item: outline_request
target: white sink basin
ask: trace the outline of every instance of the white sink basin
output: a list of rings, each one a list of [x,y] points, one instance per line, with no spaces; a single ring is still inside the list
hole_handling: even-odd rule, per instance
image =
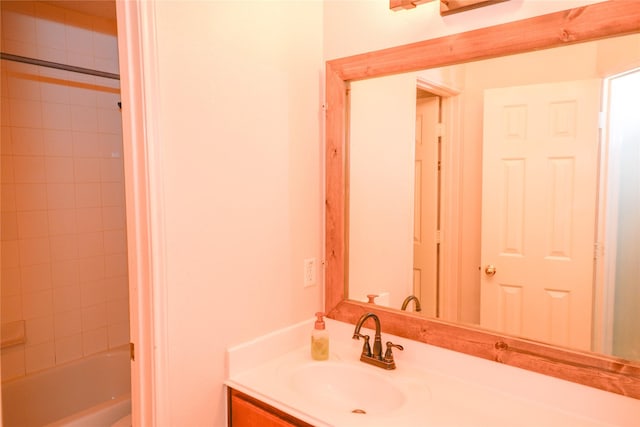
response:
[[[401,407],[407,400],[406,393],[387,377],[372,370],[378,368],[328,361],[306,363],[296,366],[287,373],[290,386],[305,399],[309,399],[315,403],[342,412],[347,412],[373,414],[387,414]]]

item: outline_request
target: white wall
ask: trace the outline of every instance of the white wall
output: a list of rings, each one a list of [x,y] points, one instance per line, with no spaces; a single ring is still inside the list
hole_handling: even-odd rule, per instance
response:
[[[363,80],[352,83],[350,88],[349,183],[349,259],[348,298],[367,301],[367,294],[388,295],[388,298],[379,298],[375,303],[400,308],[404,299],[413,293],[414,187],[415,140],[416,90],[416,75],[410,73],[380,78]]]
[[[162,212],[161,232],[164,239],[162,274],[167,287],[166,312],[160,314],[166,323],[166,351],[160,349],[167,362],[166,389],[159,392],[166,400],[158,403],[170,420],[160,420],[162,425],[189,426],[224,426],[226,406],[223,387],[226,348],[286,325],[311,317],[322,307],[322,281],[315,287],[303,288],[303,259],[322,256],[322,145],[321,140],[322,6],[321,2],[205,1],[164,1],[155,3],[159,113],[157,139],[149,142],[159,154],[161,205],[154,207]]]

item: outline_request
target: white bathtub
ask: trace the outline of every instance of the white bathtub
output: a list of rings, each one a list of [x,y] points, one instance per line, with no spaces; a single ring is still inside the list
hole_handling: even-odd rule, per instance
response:
[[[130,368],[128,346],[115,351],[105,352],[21,378],[2,383],[3,427],[106,427],[130,413],[131,408],[130,391]]]

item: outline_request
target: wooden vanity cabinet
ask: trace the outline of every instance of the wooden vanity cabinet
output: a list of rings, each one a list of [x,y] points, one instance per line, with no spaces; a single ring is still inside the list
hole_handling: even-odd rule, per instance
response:
[[[231,388],[228,391],[228,419],[229,427],[313,427],[313,425],[304,422],[261,401]]]

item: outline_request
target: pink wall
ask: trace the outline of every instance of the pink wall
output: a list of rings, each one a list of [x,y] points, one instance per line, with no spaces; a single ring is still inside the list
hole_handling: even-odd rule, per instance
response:
[[[128,288],[123,176],[121,114],[116,104],[120,99],[118,81],[2,60],[2,76],[1,152],[2,156],[2,324],[25,320],[27,343],[2,350],[2,380],[10,379],[127,343],[129,339]],[[2,1],[2,52],[118,73],[118,56],[115,22],[91,17],[40,3]]]

